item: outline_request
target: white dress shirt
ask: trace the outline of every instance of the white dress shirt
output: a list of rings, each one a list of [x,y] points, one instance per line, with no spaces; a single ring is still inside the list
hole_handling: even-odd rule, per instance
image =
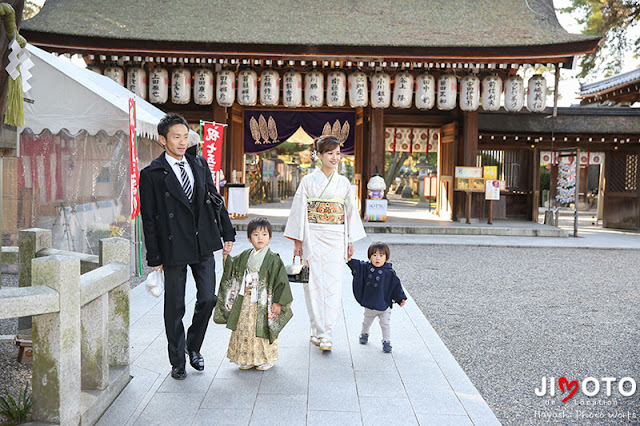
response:
[[[176,159],[165,152],[165,158],[171,167],[179,182],[182,187],[182,180],[180,167],[178,164],[179,160]],[[190,182],[192,190],[193,190],[195,194],[195,184],[193,172],[188,161],[187,161],[185,156],[183,156],[182,160],[184,163],[184,167]]]

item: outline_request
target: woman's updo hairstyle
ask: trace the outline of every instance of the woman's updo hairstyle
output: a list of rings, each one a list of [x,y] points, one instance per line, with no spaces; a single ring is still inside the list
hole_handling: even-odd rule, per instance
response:
[[[319,154],[323,154],[333,150],[340,146],[340,142],[336,137],[332,136],[321,136],[314,141],[314,147],[315,151]]]

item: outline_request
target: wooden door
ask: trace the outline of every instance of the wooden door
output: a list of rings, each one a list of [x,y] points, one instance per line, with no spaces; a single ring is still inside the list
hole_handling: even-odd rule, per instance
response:
[[[452,219],[453,213],[453,192],[454,184],[455,162],[456,142],[458,134],[457,126],[457,122],[453,122],[442,126],[441,131],[438,165],[438,176],[439,188],[437,202],[437,208],[439,216],[446,219]]]
[[[605,182],[603,226],[610,228],[633,229],[640,229],[640,155],[636,153],[614,152],[607,153],[605,160]]]

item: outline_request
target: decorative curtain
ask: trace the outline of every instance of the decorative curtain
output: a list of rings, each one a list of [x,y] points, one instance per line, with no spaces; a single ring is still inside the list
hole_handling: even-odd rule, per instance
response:
[[[341,154],[354,155],[355,133],[355,112],[327,112],[305,111],[259,110],[245,110],[244,129],[244,153],[257,153],[266,151],[274,148],[285,141],[294,134],[299,127],[313,138],[328,135],[336,136],[341,143]]]

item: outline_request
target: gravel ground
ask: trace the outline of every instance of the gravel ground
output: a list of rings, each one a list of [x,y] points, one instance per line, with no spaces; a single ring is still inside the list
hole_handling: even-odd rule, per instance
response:
[[[453,246],[399,245],[391,247],[392,261],[403,283],[454,356],[504,425],[538,424],[547,422],[563,424],[640,424],[640,388],[633,396],[622,396],[618,390],[618,381],[626,376],[640,382],[640,366],[638,362],[640,299],[637,286],[640,251],[565,249],[512,248]],[[582,393],[583,380],[588,377],[615,377],[611,396],[605,396],[605,382],[600,381],[601,391],[590,398]],[[580,389],[566,403],[561,402],[569,393],[559,391],[558,378],[565,376],[569,381],[578,380]],[[555,395],[536,396],[534,389],[541,386],[542,377],[554,377]],[[623,391],[629,392],[628,382]]]

